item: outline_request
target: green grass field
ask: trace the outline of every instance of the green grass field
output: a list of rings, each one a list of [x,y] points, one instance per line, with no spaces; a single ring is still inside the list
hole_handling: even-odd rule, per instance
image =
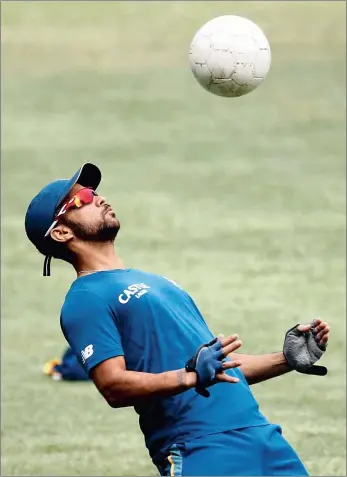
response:
[[[84,161],[94,161],[105,171],[101,190],[115,208],[123,226],[116,246],[126,265],[164,274],[189,290],[215,333],[239,333],[244,342],[243,352],[258,353],[281,350],[285,330],[297,323],[318,315],[330,321],[332,330],[329,348],[322,362],[330,368],[326,379],[292,374],[253,387],[263,413],[273,422],[282,424],[284,434],[300,455],[312,475],[346,476],[345,401],[346,397],[345,320],[345,102],[345,2],[68,2],[5,2],[2,9],[2,476],[71,476],[158,475],[149,458],[132,409],[111,410],[91,384],[54,383],[40,374],[43,362],[60,354],[66,345],[59,326],[60,307],[74,274],[66,264],[54,262],[52,278],[41,278],[42,259],[25,237],[23,222],[29,200],[50,180],[71,176]],[[272,68],[263,86],[243,99],[225,99],[209,94],[197,84],[188,68],[187,51],[193,34],[207,19],[229,13],[247,16],[264,28],[272,48]]]

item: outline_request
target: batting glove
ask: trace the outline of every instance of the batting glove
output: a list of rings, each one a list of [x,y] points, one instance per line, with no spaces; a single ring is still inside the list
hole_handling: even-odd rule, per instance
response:
[[[325,376],[328,371],[326,367],[313,364],[321,358],[326,349],[326,345],[319,345],[315,339],[315,335],[313,331],[314,321],[311,324],[311,328],[308,332],[303,332],[299,330],[297,325],[287,331],[284,342],[283,353],[290,367],[300,373],[321,376]]]
[[[211,341],[211,342],[201,345],[193,357],[187,361],[185,368],[187,372],[195,371],[197,375],[197,385],[195,389],[197,393],[198,393],[205,397],[209,397],[210,393],[206,388],[214,384],[214,380],[217,373],[221,373],[223,371],[222,364],[224,358],[221,341],[216,338]]]

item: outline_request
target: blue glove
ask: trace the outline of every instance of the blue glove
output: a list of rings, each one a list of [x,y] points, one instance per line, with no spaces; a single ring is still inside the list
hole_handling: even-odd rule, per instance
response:
[[[215,375],[223,371],[222,363],[225,358],[223,354],[221,341],[216,338],[211,341],[211,342],[201,345],[193,357],[187,361],[185,368],[187,372],[196,372],[197,376],[197,385],[195,389],[197,393],[209,398],[210,394],[205,388],[214,384]]]

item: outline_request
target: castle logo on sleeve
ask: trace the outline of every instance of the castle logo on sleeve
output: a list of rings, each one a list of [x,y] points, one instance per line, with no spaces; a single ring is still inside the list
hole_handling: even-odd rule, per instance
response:
[[[135,296],[136,298],[140,298],[142,296],[147,293],[150,288],[151,287],[143,283],[139,283],[141,284],[133,284],[131,285],[127,288],[119,295],[118,299],[121,304],[125,304],[129,302],[132,297]]]
[[[82,361],[83,365],[87,359],[92,356],[94,351],[93,349],[93,345],[91,344],[86,347],[86,348],[81,351]]]

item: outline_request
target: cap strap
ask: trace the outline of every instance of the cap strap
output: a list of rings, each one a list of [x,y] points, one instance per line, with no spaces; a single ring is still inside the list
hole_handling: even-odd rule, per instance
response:
[[[50,276],[50,267],[52,256],[53,255],[46,255],[45,257],[43,269],[43,276]]]

